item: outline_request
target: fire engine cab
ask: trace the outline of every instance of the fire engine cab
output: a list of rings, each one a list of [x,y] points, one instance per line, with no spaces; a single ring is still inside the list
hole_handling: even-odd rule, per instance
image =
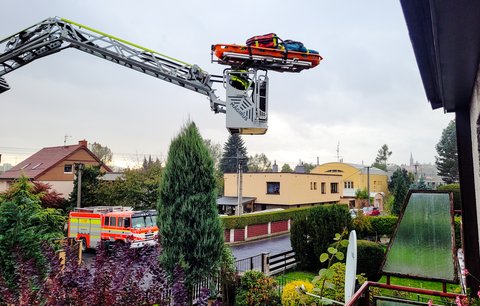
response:
[[[68,237],[82,241],[82,249],[95,248],[102,242],[130,243],[132,248],[142,247],[148,245],[155,245],[158,239],[157,214],[156,210],[140,211],[134,211],[131,207],[111,206],[96,206],[92,207],[77,208],[69,213],[68,228]]]

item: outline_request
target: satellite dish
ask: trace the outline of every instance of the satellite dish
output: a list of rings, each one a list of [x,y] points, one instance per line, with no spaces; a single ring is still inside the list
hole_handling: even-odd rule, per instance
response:
[[[465,262],[464,258],[463,249],[459,248],[457,252],[458,263],[459,269],[459,274],[460,284],[462,289],[462,293],[465,294],[467,293],[466,281],[466,277],[465,273],[463,273],[465,269]]]
[[[346,258],[346,262],[345,285],[345,294],[344,298],[346,304],[355,293],[356,276],[357,264],[357,241],[356,234],[355,230],[351,230],[349,237],[349,242],[347,250]]]

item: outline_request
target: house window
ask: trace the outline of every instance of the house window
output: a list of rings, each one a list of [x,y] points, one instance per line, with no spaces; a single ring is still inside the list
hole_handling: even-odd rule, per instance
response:
[[[280,194],[280,182],[267,182],[267,194]]]
[[[29,163],[25,165],[20,169],[23,170],[28,167],[31,163]]]
[[[317,190],[317,182],[314,182],[313,184],[314,190]]]
[[[354,184],[353,181],[348,181],[344,182],[344,188],[347,189],[352,189],[354,188]]]
[[[331,193],[338,193],[338,183],[332,183],[330,184],[331,186]]]
[[[73,171],[73,169],[72,164],[65,164],[64,167],[64,173],[72,173]]]
[[[324,194],[326,193],[326,184],[327,183],[323,182],[321,184],[321,193]]]

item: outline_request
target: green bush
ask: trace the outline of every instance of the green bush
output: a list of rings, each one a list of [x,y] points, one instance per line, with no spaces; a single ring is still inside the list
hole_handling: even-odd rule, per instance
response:
[[[331,299],[341,302],[344,302],[345,288],[345,282],[346,266],[344,263],[336,262],[329,268],[333,270],[333,277],[327,281],[334,285],[331,287],[326,287],[322,290],[323,282],[322,280],[314,281],[314,291],[316,295],[322,293],[322,296]],[[362,285],[366,280],[363,275],[357,274],[356,277],[358,284]]]
[[[372,234],[375,235],[375,234],[379,236],[385,235],[391,237],[394,233],[398,218],[399,217],[393,216],[377,216],[375,217],[368,217],[370,218],[370,222],[372,226]]]
[[[43,276],[47,273],[46,268],[46,259],[43,254],[41,246],[45,243],[52,243],[63,238],[63,227],[65,223],[65,217],[60,210],[49,208],[42,208],[40,199],[41,194],[34,194],[34,186],[27,177],[22,175],[6,192],[0,194],[0,279],[10,286],[10,290],[20,287],[19,278],[23,272],[19,274],[17,270],[19,263],[14,251],[22,252],[23,260],[32,264],[30,268],[38,272]]]
[[[364,274],[366,278],[370,281],[378,281],[381,277],[379,270],[384,258],[385,253],[383,247],[378,243],[366,240],[357,240],[357,274]],[[338,246],[338,250],[346,254],[347,252],[347,247]]]
[[[235,305],[238,306],[263,305],[282,305],[276,288],[277,284],[273,278],[265,276],[262,272],[256,271],[247,271],[241,279],[235,300]]]
[[[449,184],[440,186],[436,189],[439,191],[448,191],[453,192],[453,196],[454,208],[456,210],[460,210],[462,209],[462,205],[460,189],[460,185],[457,183],[455,184]]]
[[[235,262],[235,258],[230,247],[224,244],[220,264],[220,281],[222,296],[223,303],[226,305],[233,305],[235,300],[235,292],[237,284],[237,275]],[[210,294],[217,293],[216,289],[211,288]]]
[[[319,258],[322,253],[330,246],[331,239],[337,233],[341,233],[346,227],[349,231],[352,227],[352,223],[347,205],[331,205],[329,206],[319,206],[311,208],[306,215],[294,218],[291,228],[291,241],[292,247],[295,252],[299,269],[303,269],[311,271],[318,271],[321,265]]]
[[[381,277],[379,270],[384,258],[385,253],[383,248],[380,244],[373,242],[365,240],[357,240],[357,274],[365,274],[368,280],[373,281],[378,281]]]
[[[366,219],[362,221],[353,220],[353,225],[358,237],[363,238],[369,236],[377,236],[379,237],[385,235],[391,237],[393,234],[397,223],[398,217],[394,216],[368,216],[362,218]],[[361,218],[360,216],[354,219]]]
[[[314,301],[313,297],[304,294],[297,291],[296,287],[304,286],[307,292],[313,293],[313,284],[308,281],[304,280],[298,280],[288,283],[283,289],[282,295],[281,299],[282,305],[287,306],[307,305],[311,305]]]
[[[454,220],[455,234],[455,244],[457,249],[462,248],[461,235],[461,217],[457,216],[456,216]]]
[[[290,237],[292,248],[295,252],[295,256],[297,263],[297,268],[301,270],[314,271],[316,270],[312,267],[317,267],[319,264],[319,256],[316,255],[314,251],[314,244],[315,242],[310,235],[309,223],[306,218],[297,218],[293,221],[290,232]]]
[[[302,208],[293,208],[280,211],[266,212],[264,213],[246,214],[239,216],[225,216],[220,218],[223,224],[225,229],[241,229],[248,225],[258,224],[262,224],[270,222],[281,221],[292,219],[297,217],[301,217],[307,215],[309,210],[314,207],[304,207]],[[321,206],[332,206],[327,204]]]
[[[330,287],[325,286],[322,290],[324,284],[322,280],[315,283],[316,289],[314,290],[318,293],[322,293],[322,296],[331,299],[341,302],[343,302],[345,293],[344,287],[345,279],[345,273],[346,267],[344,263],[337,262],[329,268],[333,270],[333,278],[328,281],[334,286]]]
[[[363,212],[359,212],[356,217],[352,219],[353,230],[354,229],[355,229],[357,234],[357,238],[364,238],[368,236],[369,236],[372,231],[372,227],[371,220],[373,218],[364,215]]]

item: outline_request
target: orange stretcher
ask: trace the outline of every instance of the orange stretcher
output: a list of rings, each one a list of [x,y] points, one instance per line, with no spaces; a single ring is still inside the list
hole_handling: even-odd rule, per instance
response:
[[[212,45],[212,61],[220,64],[232,66],[234,68],[254,68],[284,72],[299,72],[305,69],[315,68],[323,58],[318,54],[289,51],[281,49],[276,49],[230,44],[217,44]],[[214,53],[218,60],[213,60]]]

